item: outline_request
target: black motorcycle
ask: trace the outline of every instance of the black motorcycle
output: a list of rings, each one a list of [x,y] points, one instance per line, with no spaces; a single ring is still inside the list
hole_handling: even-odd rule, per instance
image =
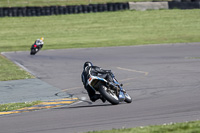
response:
[[[38,52],[40,51],[43,46],[43,43],[42,45],[40,40],[36,40],[34,44],[31,46],[31,50],[30,55],[34,55]]]

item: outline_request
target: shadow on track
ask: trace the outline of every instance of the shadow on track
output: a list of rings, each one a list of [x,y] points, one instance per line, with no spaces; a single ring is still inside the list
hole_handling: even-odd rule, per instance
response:
[[[92,108],[106,106],[113,106],[113,105],[109,103],[97,104],[93,104],[92,102],[84,100],[80,100],[81,102],[81,103],[69,105],[68,106],[64,106],[56,108],[53,109],[67,109],[82,108]],[[88,104],[86,105],[77,105],[82,103],[84,103],[83,102]]]

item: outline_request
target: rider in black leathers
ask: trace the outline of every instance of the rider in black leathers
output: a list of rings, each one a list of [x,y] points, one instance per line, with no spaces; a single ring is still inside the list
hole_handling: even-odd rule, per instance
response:
[[[87,84],[87,80],[89,79],[90,75],[102,77],[103,78],[110,82],[114,81],[113,80],[112,78],[112,74],[111,70],[104,70],[101,68],[97,66],[92,66],[94,65],[90,62],[89,61],[85,62],[83,67],[83,71],[81,75],[82,80],[84,87],[87,91],[91,101],[94,102],[99,99],[103,100],[101,101],[103,102],[107,101],[99,94],[96,94],[94,90]]]
[[[36,40],[34,43],[36,45],[40,47],[41,49],[43,46],[44,42],[44,38],[42,36],[41,38]]]

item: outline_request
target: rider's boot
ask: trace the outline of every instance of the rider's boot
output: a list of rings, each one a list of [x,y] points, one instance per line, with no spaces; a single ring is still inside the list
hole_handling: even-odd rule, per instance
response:
[[[99,99],[101,99],[104,104],[106,100],[106,99],[99,94],[96,94],[89,99],[93,102],[94,102]]]
[[[100,95],[98,94],[96,94],[91,97],[90,98],[91,101],[94,102],[99,99],[100,99]]]
[[[106,101],[106,100],[101,94],[100,98],[104,104]]]

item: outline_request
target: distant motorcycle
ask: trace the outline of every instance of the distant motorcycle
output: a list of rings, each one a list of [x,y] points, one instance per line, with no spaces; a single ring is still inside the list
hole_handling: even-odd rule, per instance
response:
[[[120,104],[119,103],[124,101],[128,103],[131,103],[132,101],[132,99],[122,87],[122,84],[119,84],[119,83],[115,78],[113,73],[111,72],[110,72],[113,79],[113,82],[108,82],[107,80],[100,76],[93,76],[91,75],[87,82],[91,87],[92,88],[96,91],[100,93],[107,101],[114,105]]]
[[[39,39],[37,39],[33,45],[31,47],[30,55],[34,55],[38,52],[40,51],[43,46],[43,38]]]

